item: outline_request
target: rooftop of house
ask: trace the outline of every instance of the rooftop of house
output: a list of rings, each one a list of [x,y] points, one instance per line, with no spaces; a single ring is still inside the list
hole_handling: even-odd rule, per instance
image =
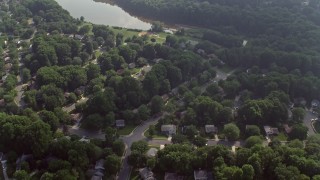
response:
[[[162,125],[161,127],[161,131],[164,132],[169,132],[173,131],[176,132],[176,126],[174,125]]]
[[[154,175],[153,173],[149,168],[145,167],[146,168],[139,169],[139,174],[143,180],[153,180],[155,179],[153,175]]]
[[[198,170],[194,171],[194,179],[197,180],[212,180],[213,178],[212,173],[208,173],[207,171],[203,170]]]
[[[125,125],[125,120],[119,119],[120,120],[116,120],[116,127],[124,127]]]
[[[314,107],[318,107],[320,105],[320,101],[316,99],[315,99],[311,101],[311,105]]]
[[[215,132],[217,131],[217,127],[216,127],[213,125],[205,125],[205,129],[206,133],[210,133]]]
[[[151,148],[147,151],[146,155],[147,153],[147,156],[151,157],[155,157],[158,151],[159,150],[155,148]]]
[[[136,64],[134,63],[130,63],[129,65],[128,63],[128,68],[131,69],[135,68],[136,66]]]
[[[279,134],[279,132],[278,128],[276,128],[268,126],[264,126],[264,129],[267,135],[274,135]]]
[[[96,170],[101,170],[99,169],[103,170],[105,169],[104,166],[104,162],[106,162],[102,159],[101,159],[97,161],[96,160],[95,169]]]

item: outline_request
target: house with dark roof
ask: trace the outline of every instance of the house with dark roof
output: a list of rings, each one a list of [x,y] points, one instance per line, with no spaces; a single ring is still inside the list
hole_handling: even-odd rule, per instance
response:
[[[209,134],[210,133],[217,133],[217,127],[216,127],[213,125],[205,125],[205,132]]]
[[[96,162],[93,175],[91,178],[91,180],[102,180],[104,175],[104,169],[105,171],[104,164],[105,160],[101,159],[97,161]]]
[[[139,169],[139,174],[142,180],[155,180],[153,172],[148,168],[146,166],[145,168]]]
[[[176,126],[174,125],[162,125],[161,128],[161,132],[166,135],[170,136],[176,134]]]
[[[264,126],[264,129],[267,136],[270,135],[278,135],[279,133],[279,132],[278,128],[276,128],[269,126]]]
[[[120,120],[116,120],[116,127],[119,128],[124,128],[125,126],[125,120],[119,119]]]
[[[208,172],[204,170],[197,170],[195,171],[194,172],[194,179],[197,180],[213,180],[213,176],[212,173]]]

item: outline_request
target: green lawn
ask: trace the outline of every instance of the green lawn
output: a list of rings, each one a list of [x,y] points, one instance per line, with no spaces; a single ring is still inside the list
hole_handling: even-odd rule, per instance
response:
[[[157,132],[155,135],[153,135],[152,139],[166,139],[164,140],[168,139],[168,137]],[[144,135],[145,137],[149,137],[149,129],[146,131],[145,131]]]
[[[117,28],[111,27],[111,30],[116,34],[120,33],[123,34],[124,38],[123,38],[124,40],[129,37],[131,37],[135,35],[135,36],[139,36],[137,35],[141,32],[126,29],[124,28]]]
[[[320,133],[320,121],[315,121],[317,122],[313,122],[315,123],[313,124],[316,131],[316,133]]]
[[[133,125],[126,125],[124,128],[120,129],[117,131],[119,135],[128,135],[137,127]]]
[[[160,150],[160,146],[158,145],[150,145],[149,143],[148,147],[151,148],[155,148],[159,150]]]

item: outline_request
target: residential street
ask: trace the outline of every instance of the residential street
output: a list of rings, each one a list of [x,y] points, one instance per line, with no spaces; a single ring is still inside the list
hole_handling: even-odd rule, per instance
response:
[[[162,116],[154,118],[150,118],[150,119],[144,122],[135,129],[130,135],[122,137],[121,139],[123,140],[126,145],[127,148],[126,149],[125,155],[122,166],[121,170],[119,171],[117,179],[120,180],[128,180],[131,172],[131,168],[129,164],[127,163],[127,159],[130,154],[131,153],[130,148],[133,142],[141,140],[147,140],[147,138],[143,135],[145,131],[149,128],[150,125],[154,125],[158,123],[159,119],[160,119],[166,115],[168,114],[166,113],[165,112]]]
[[[306,127],[308,127],[309,131],[308,129],[308,136],[312,135],[316,134],[315,133],[312,127],[311,123],[312,121],[310,120],[317,118],[317,115],[313,114],[310,110],[307,110],[306,113],[305,118],[304,116],[303,122]]]
[[[133,142],[139,141],[140,140],[144,140],[148,141],[149,144],[154,145],[158,145],[169,144],[172,142],[165,140],[158,140],[154,139],[149,141],[143,134],[148,129],[150,125],[154,125],[158,123],[159,119],[160,119],[169,113],[164,113],[164,114],[160,116],[155,118],[151,118],[140,125],[129,135],[127,136],[121,137],[126,146],[125,154],[123,158],[123,161],[122,166],[117,178],[119,180],[128,180],[131,172],[131,167],[127,162],[128,157],[131,153],[130,148]],[[105,137],[104,133],[92,132],[79,128],[70,127],[69,129],[69,133],[71,134],[75,134],[81,137],[84,136],[88,136],[86,137],[93,138],[104,139]],[[217,73],[217,75],[215,78],[205,85],[204,89],[205,88],[210,84],[216,82],[220,80],[224,80],[235,71],[232,71],[228,73],[226,73],[220,70],[216,69]],[[218,144],[224,144],[230,146],[234,145],[235,146],[242,146],[244,142],[235,142],[217,141],[213,141],[209,140],[208,145],[212,146]],[[63,107],[63,111],[70,112],[75,109],[75,104],[73,104],[67,107]],[[176,91],[179,89],[177,88],[176,88],[171,91]],[[83,99],[85,100],[80,101],[84,102],[88,99]],[[232,145],[229,143],[233,143]]]

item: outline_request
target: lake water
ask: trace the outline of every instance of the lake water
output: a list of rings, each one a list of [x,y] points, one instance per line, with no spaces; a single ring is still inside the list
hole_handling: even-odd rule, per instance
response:
[[[151,24],[143,21],[131,15],[119,7],[115,5],[111,5],[106,3],[96,2],[92,0],[55,0],[75,18],[80,18],[82,15],[86,21],[96,24],[100,24],[128,28],[145,30],[149,30],[151,28]]]

